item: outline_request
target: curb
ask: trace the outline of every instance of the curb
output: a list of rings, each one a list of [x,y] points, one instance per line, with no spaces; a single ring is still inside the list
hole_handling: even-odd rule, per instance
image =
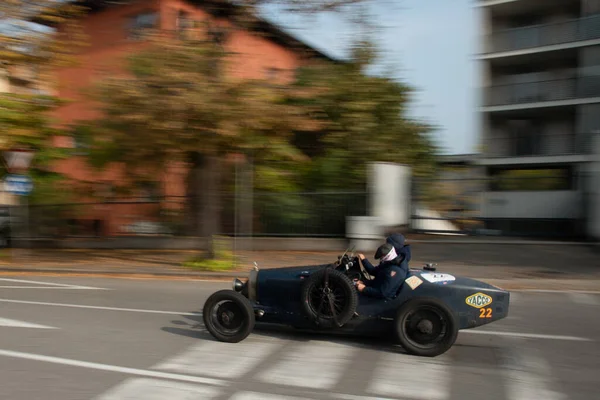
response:
[[[71,275],[73,274],[82,275],[137,276],[151,276],[168,277],[191,278],[214,277],[232,278],[244,274],[246,271],[214,272],[209,271],[171,272],[166,271],[162,272],[122,271],[107,270],[87,269],[83,270],[79,269],[56,269],[14,268],[0,268],[0,273],[23,273],[56,274]]]
[[[73,276],[133,279],[172,279],[206,280],[229,280],[233,278],[242,278],[247,275],[248,271],[235,271],[221,272],[201,271],[179,272],[152,272],[130,271],[85,270],[69,269],[0,268],[0,274],[22,274],[27,275],[31,274],[57,276]],[[469,276],[471,278],[511,291],[527,291],[536,292],[553,291],[566,292],[573,291],[593,293],[600,292],[600,278],[594,279],[546,279],[524,278],[503,279]]]
[[[428,244],[426,243],[437,244],[460,244],[458,245],[466,244],[473,245],[471,244],[502,245],[519,245],[542,246],[581,246],[598,247],[598,243],[588,242],[576,242],[554,241],[540,241],[534,240],[530,241],[524,240],[512,240],[500,239],[496,240],[490,239],[480,239],[482,240],[472,239],[457,240],[449,239],[412,239],[407,240],[407,244],[413,243]]]

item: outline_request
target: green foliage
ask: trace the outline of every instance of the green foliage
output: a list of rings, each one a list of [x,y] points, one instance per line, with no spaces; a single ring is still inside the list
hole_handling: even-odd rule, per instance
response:
[[[34,156],[28,172],[34,182],[34,189],[28,201],[33,204],[60,202],[65,202],[71,200],[69,186],[65,179],[60,175],[52,171],[52,163],[67,157],[68,153],[62,149],[53,147],[50,139],[58,132],[50,127],[51,122],[47,116],[49,111],[58,103],[50,98],[41,96],[5,94],[0,94],[0,137],[4,151],[14,147],[26,148],[34,152]],[[7,174],[8,170],[3,170],[2,175]]]
[[[49,94],[52,90],[49,72],[53,67],[72,64],[72,55],[82,44],[83,37],[74,18],[80,15],[83,10],[76,5],[48,0],[37,0],[33,3],[26,0],[11,0],[0,2],[0,78],[7,91],[0,92],[0,150],[4,151],[15,147],[29,149],[35,153],[29,172],[34,182],[34,190],[29,198],[30,203],[46,203],[69,200],[69,193],[67,182],[51,170],[54,162],[67,156],[66,152],[52,146],[52,137],[61,132],[52,128],[53,122],[50,118],[50,113],[63,103]],[[63,27],[59,32],[53,28],[59,23]]]
[[[308,109],[322,124],[322,128],[325,133],[320,143],[325,149],[324,153],[313,161],[311,167],[304,171],[305,186],[312,189],[363,189],[366,182],[366,163],[376,161],[406,164],[412,166],[415,176],[426,176],[434,174],[437,149],[430,135],[432,128],[428,125],[411,120],[405,116],[412,89],[406,85],[384,75],[375,76],[367,73],[375,59],[376,51],[368,42],[359,42],[352,49],[352,57],[349,62],[341,64],[323,64],[307,66],[298,73],[297,88],[306,90],[311,95],[289,98],[290,103]]]
[[[213,247],[214,257],[193,257],[190,259],[183,262],[182,265],[189,268],[208,271],[220,271],[232,269],[236,264],[237,259],[227,244],[227,239],[219,236],[214,236],[212,241]]]
[[[288,143],[292,130],[302,116],[283,102],[283,89],[269,86],[261,82],[233,80],[222,72],[228,68],[228,56],[221,47],[210,41],[169,39],[158,35],[150,35],[147,49],[128,58],[128,70],[132,76],[108,76],[100,81],[94,96],[102,105],[104,117],[88,128],[93,131],[91,160],[94,165],[100,167],[111,161],[124,162],[131,170],[144,171],[149,175],[163,169],[166,163],[175,159],[184,160],[189,152],[197,152],[209,156],[220,156],[231,152],[252,153],[258,162],[272,159],[301,160],[303,156]]]

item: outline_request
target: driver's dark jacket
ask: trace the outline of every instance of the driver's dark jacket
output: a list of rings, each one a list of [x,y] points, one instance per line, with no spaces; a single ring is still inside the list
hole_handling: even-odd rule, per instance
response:
[[[364,267],[369,274],[375,277],[373,280],[364,282],[366,287],[362,293],[367,296],[386,299],[390,300],[394,298],[398,290],[408,275],[408,263],[411,257],[410,245],[406,245],[399,249],[398,257],[388,262],[380,263],[376,268],[365,258],[362,262]]]

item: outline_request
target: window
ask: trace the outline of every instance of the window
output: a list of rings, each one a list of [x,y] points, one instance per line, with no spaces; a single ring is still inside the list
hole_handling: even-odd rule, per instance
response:
[[[177,16],[176,27],[177,31],[180,36],[182,36],[187,32],[194,27],[194,23],[187,12],[181,11],[179,11]]]
[[[593,15],[600,14],[600,0],[583,0],[582,3],[582,14],[585,15]]]
[[[273,67],[268,67],[266,68],[265,69],[265,79],[271,81],[276,81],[280,80],[284,77],[284,73],[285,71],[279,68]]]
[[[490,190],[494,191],[557,191],[572,190],[575,185],[571,169],[567,167],[563,168],[535,168],[503,169],[491,170]]]
[[[137,185],[139,193],[138,201],[143,202],[158,202],[160,199],[160,187],[158,182],[148,181],[140,182]]]
[[[539,125],[536,121],[528,120],[509,120],[508,124],[513,150],[512,152],[514,156],[532,156],[541,154],[541,130]]]
[[[145,31],[156,27],[158,20],[158,16],[156,12],[145,12],[137,15],[131,18],[128,23],[129,33],[129,38],[135,40],[140,39],[144,32]]]

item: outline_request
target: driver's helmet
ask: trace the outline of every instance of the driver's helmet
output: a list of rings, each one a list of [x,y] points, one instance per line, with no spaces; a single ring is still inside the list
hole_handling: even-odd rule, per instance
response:
[[[394,248],[395,247],[388,243],[385,243],[378,248],[375,254],[375,259],[377,259],[383,261],[388,261],[392,259],[396,258],[396,253]]]
[[[405,237],[401,234],[397,233],[395,234],[389,235],[386,239],[386,243],[387,243],[393,246],[396,250],[396,252],[400,252],[401,250],[405,245]]]

